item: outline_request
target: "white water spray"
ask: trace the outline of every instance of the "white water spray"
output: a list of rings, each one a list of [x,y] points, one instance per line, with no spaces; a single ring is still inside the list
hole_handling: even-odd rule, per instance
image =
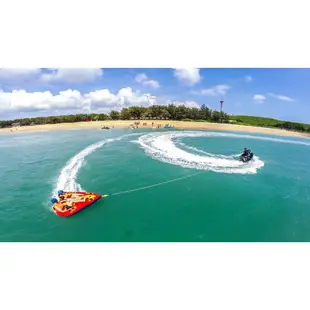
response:
[[[56,191],[60,189],[66,191],[83,191],[82,187],[76,181],[77,174],[81,167],[82,167],[86,157],[92,153],[97,149],[101,147],[107,143],[117,139],[108,139],[103,141],[93,144],[89,146],[80,152],[70,159],[62,170],[57,182]]]
[[[201,170],[208,170],[225,173],[253,174],[265,165],[256,155],[251,162],[245,163],[240,162],[235,155],[228,156],[209,153],[187,145],[182,142],[178,144],[181,145],[188,150],[190,150],[203,155],[194,154],[178,148],[176,140],[185,137],[224,137],[262,140],[283,143],[297,144],[310,146],[310,142],[307,142],[277,138],[235,134],[198,131],[178,131],[176,132],[154,132],[149,134],[137,133],[129,134],[115,138],[107,139],[96,143],[89,146],[71,158],[63,168],[59,176],[55,190],[55,195],[60,188],[66,191],[78,191],[83,189],[76,181],[77,175],[80,169],[83,165],[87,156],[108,143],[119,140],[129,136],[140,136],[138,140],[129,142],[136,142],[142,146],[147,155],[157,160],[168,163],[181,166],[187,168],[191,168]],[[191,177],[190,176],[179,178],[132,190],[116,193],[113,195],[140,190],[176,181],[184,178]]]
[[[111,142],[120,140],[128,136],[142,135],[139,133],[133,133],[135,134],[130,134],[122,136],[116,138],[112,138],[101,141],[91,145],[87,147],[77,154],[70,159],[63,168],[58,178],[56,187],[54,191],[54,195],[57,195],[57,190],[72,191],[83,191],[83,190],[80,184],[78,184],[76,180],[78,172],[83,165],[87,156],[88,156],[98,149],[106,144]]]
[[[216,172],[246,174],[254,174],[256,171],[264,166],[264,162],[260,160],[258,156],[254,156],[252,161],[245,164],[236,158],[236,154],[229,156],[212,154],[199,150],[195,148],[186,146],[186,148],[204,154],[202,155],[194,154],[181,149],[177,145],[175,140],[179,138],[188,137],[194,137],[229,136],[228,134],[205,132],[175,132],[171,133],[153,133],[141,136],[138,140],[140,144],[144,149],[147,155],[148,155],[154,159],[171,164],[178,165],[187,168],[202,170],[208,170]],[[236,136],[240,138],[237,134]]]

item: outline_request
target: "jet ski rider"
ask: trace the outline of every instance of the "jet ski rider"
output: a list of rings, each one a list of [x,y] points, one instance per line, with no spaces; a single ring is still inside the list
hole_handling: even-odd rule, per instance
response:
[[[251,150],[246,148],[244,148],[244,152],[243,152],[242,156],[248,156],[251,152]]]

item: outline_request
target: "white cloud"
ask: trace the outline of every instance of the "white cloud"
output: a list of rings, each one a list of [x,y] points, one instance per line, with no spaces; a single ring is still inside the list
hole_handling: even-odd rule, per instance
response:
[[[149,86],[155,89],[160,87],[159,83],[158,81],[149,79],[146,74],[142,73],[140,74],[138,74],[135,78],[136,82],[140,83],[141,84],[147,86]]]
[[[139,74],[135,77],[135,80],[139,83],[144,83],[142,82],[148,79],[147,75],[143,73]]]
[[[0,68],[0,79],[10,80],[13,79],[25,79],[34,78],[40,75],[41,71],[41,69],[39,68]]]
[[[177,102],[176,105],[183,105],[189,108],[200,108],[200,105],[194,101],[187,101],[183,102]]]
[[[219,84],[207,89],[203,89],[199,91],[195,91],[192,93],[198,94],[212,96],[217,96],[221,95],[224,96],[230,88],[232,87],[226,84]]]
[[[248,75],[246,76],[245,77],[245,81],[248,83],[252,82],[253,80],[252,76]]]
[[[24,90],[15,90],[11,92],[0,92],[0,110],[8,112],[15,111],[19,112],[23,112],[41,110],[59,109],[63,108],[70,109],[72,108],[77,109],[82,107],[82,96],[79,91],[69,90],[63,91],[56,95],[53,95],[50,91],[42,92],[35,92],[29,93]]]
[[[269,95],[275,98],[283,101],[293,102],[296,100],[287,96],[282,95],[278,95],[271,93]]]
[[[4,115],[16,115],[19,113],[29,113],[28,116],[37,115],[54,115],[59,114],[99,112],[107,113],[113,110],[120,110],[127,107],[134,106],[142,106],[147,107],[157,103],[157,98],[149,94],[143,94],[138,91],[134,91],[129,87],[119,89],[118,93],[113,93],[106,89],[102,89],[83,94],[79,91],[70,89],[54,94],[49,91],[41,92],[28,92],[24,90],[15,90],[11,92],[0,91],[0,112]],[[165,99],[162,104],[167,104],[172,103],[177,106],[182,105],[193,108],[200,108],[199,104],[194,101],[170,101]]]
[[[265,101],[266,97],[263,95],[259,94],[255,94],[253,97],[253,100],[258,103],[263,103]]]
[[[275,98],[279,100],[290,102],[292,102],[296,101],[296,100],[290,97],[282,95],[272,94],[274,93],[269,93],[268,95]],[[261,103],[265,101],[266,100],[266,96],[261,94],[257,94],[253,96],[253,100],[257,102],[257,103]]]
[[[176,106],[180,106],[183,105],[189,108],[200,108],[200,105],[194,101],[180,101],[168,100],[167,99],[166,104],[172,104]]]
[[[55,68],[57,69],[47,70],[50,72],[46,73],[43,73],[41,76],[42,81],[49,82],[54,82],[76,83],[80,83],[91,82],[95,80],[103,75],[103,70],[99,68]]]
[[[112,109],[119,110],[123,108],[135,105],[142,106],[149,106],[153,104],[156,97],[153,97],[149,94],[143,94],[139,92],[135,92],[129,87],[120,89],[117,93],[113,94],[107,89],[103,89],[83,94],[76,90],[69,89],[65,91],[62,91],[57,94],[53,94],[49,91],[41,92],[28,92],[24,90],[15,90],[11,92],[6,92],[0,91],[0,111],[6,113],[31,112],[47,112],[52,115],[56,110],[69,111],[77,113],[77,112],[82,110],[108,112]]]
[[[174,76],[180,81],[185,84],[189,86],[192,86],[196,84],[201,81],[202,77],[200,75],[200,69],[196,68],[192,68],[188,69],[175,69],[174,72]]]
[[[49,68],[44,70],[40,68],[30,68],[26,69],[22,68],[0,68],[0,79],[4,81],[11,81],[32,80],[36,79],[37,81],[39,80],[43,82],[53,82],[76,83],[80,83],[91,82],[95,80],[103,75],[103,70],[99,68]]]

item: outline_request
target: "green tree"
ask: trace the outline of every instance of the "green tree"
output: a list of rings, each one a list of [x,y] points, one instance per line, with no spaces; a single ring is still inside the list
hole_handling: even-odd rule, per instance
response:
[[[220,122],[221,118],[221,113],[217,111],[213,111],[212,110],[211,121],[216,122]]]
[[[120,119],[125,120],[129,120],[131,117],[130,112],[128,108],[124,108],[124,110],[123,108],[120,114]]]
[[[20,123],[21,126],[27,126],[31,124],[49,124],[64,123],[83,122],[87,120],[106,120],[111,119],[115,120],[120,119],[124,120],[137,119],[152,119],[189,120],[199,120],[228,123],[230,120],[237,124],[251,125],[256,126],[281,128],[282,129],[291,130],[310,133],[310,125],[293,122],[283,121],[279,121],[275,119],[269,118],[249,116],[229,116],[227,113],[210,110],[206,105],[202,105],[200,109],[196,108],[190,108],[183,105],[179,106],[169,104],[168,106],[164,105],[157,105],[146,107],[133,106],[128,108],[124,108],[119,112],[115,111],[111,111],[110,115],[102,113],[100,114],[95,113],[87,114],[80,113],[80,114],[63,115],[57,116],[38,117],[10,120],[4,120],[0,121],[0,128],[6,128],[11,127],[13,123]]]
[[[112,110],[110,114],[111,119],[114,120],[119,120],[120,118],[120,113],[117,111]]]

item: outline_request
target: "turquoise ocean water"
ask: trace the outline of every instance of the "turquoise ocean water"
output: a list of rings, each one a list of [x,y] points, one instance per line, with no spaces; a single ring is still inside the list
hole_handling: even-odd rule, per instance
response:
[[[310,140],[257,134],[201,131],[139,130],[117,130],[106,131],[96,130],[51,131],[31,133],[0,134],[0,241],[199,241],[310,241]],[[61,218],[52,212],[50,200],[57,189],[90,191],[113,194],[71,217]],[[253,162],[244,164],[237,160],[237,156],[245,146],[251,148],[256,155]]]

